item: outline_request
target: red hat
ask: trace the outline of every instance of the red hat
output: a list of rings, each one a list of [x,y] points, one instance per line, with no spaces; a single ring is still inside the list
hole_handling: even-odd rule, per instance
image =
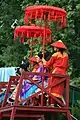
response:
[[[29,61],[32,62],[37,62],[37,63],[41,61],[41,60],[38,56],[34,56],[30,58]]]
[[[57,41],[51,44],[51,46],[59,48],[67,49],[67,48],[61,40]]]

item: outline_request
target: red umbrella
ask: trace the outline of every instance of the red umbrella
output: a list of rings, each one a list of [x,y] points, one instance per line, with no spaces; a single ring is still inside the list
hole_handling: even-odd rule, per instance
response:
[[[25,15],[24,20],[25,24],[28,24],[28,20],[32,20],[35,19],[33,20],[38,19],[39,19],[43,20],[41,19],[45,20],[50,21],[50,20],[56,22],[60,22],[60,26],[61,28],[66,26],[66,16],[67,14],[65,10],[57,7],[49,6],[45,5],[47,6],[42,5],[38,6],[33,5],[35,6],[30,6],[25,9]]]
[[[19,36],[21,36],[20,42],[23,43],[24,43],[24,39],[25,37],[30,38],[36,38],[40,36],[43,42],[42,41],[43,45],[43,58],[44,56],[44,48],[45,44],[48,44],[46,43],[51,42],[51,33],[50,29],[46,27],[46,21],[50,21],[50,20],[55,22],[59,22],[58,26],[56,26],[61,28],[66,26],[66,14],[67,14],[65,10],[57,7],[49,6],[45,5],[47,6],[42,5],[38,6],[33,5],[35,6],[30,6],[25,9],[25,15],[24,20],[25,24],[29,25],[28,24],[29,21],[27,20],[30,20],[30,25],[32,24],[31,21],[33,20],[40,19],[45,21],[45,25],[44,27],[40,27],[33,25],[35,26],[25,26],[17,27],[14,32],[14,39],[15,39]]]
[[[23,43],[24,43],[24,38],[35,38],[40,37],[42,40],[42,42],[44,38],[44,34],[45,28],[44,27],[34,26],[18,26],[20,27],[16,27],[14,31],[14,40],[16,40],[20,35],[20,42]],[[50,29],[46,27],[46,39],[45,44],[49,43],[50,41],[51,43],[51,30]],[[29,42],[29,41],[28,40],[28,42]],[[34,42],[34,41],[33,40],[33,42]],[[40,44],[40,41],[39,42]]]

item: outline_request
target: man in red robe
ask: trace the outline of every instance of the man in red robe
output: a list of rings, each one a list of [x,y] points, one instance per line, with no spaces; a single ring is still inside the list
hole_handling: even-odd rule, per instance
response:
[[[49,61],[45,61],[44,57],[42,60],[44,65],[49,68],[52,67],[51,73],[53,73],[65,75],[68,68],[68,55],[65,51],[67,48],[61,40],[58,41],[51,44],[51,46],[55,48],[54,49],[55,52],[51,57]],[[63,97],[64,89],[64,83],[60,83],[60,84],[56,86],[51,88],[50,91],[51,94],[56,97],[60,99],[64,98]],[[49,85],[52,85],[54,82],[54,84],[61,79],[58,77],[51,77],[48,82]],[[50,104],[54,104],[57,102],[51,98],[50,100]]]

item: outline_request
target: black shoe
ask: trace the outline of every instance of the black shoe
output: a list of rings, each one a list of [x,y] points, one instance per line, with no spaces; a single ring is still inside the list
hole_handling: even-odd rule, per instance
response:
[[[10,104],[14,103],[14,100],[11,98],[10,97],[7,101],[8,104]]]
[[[14,104],[14,100],[10,98],[6,100],[8,101],[7,102],[6,105],[10,106]]]
[[[10,103],[11,102],[13,102],[15,101],[11,98],[9,98]]]

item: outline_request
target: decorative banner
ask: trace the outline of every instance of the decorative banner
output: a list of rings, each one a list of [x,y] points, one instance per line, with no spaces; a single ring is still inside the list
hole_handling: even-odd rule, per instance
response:
[[[28,20],[31,20],[29,21],[39,19],[44,20],[51,21],[49,20],[56,22],[60,22],[60,26],[61,28],[66,26],[66,16],[67,14],[65,10],[57,7],[49,6],[45,5],[47,6],[39,5],[41,6],[30,6],[25,9],[25,13],[24,20],[25,24],[29,25],[28,24]]]
[[[20,38],[20,42],[23,43],[24,43],[24,39],[26,38],[30,38],[28,39],[32,38],[36,38],[40,37],[43,43],[44,39],[44,36],[45,34],[44,34],[46,30],[46,38],[45,43],[46,44],[50,42],[51,42],[51,30],[50,29],[46,27],[41,27],[37,26],[33,25],[35,26],[31,25],[33,26],[20,26],[15,28],[14,33],[14,40],[16,40],[19,36]],[[28,43],[30,43],[29,40]],[[40,41],[39,42],[40,44]],[[35,41],[35,43],[36,43],[36,42]]]

